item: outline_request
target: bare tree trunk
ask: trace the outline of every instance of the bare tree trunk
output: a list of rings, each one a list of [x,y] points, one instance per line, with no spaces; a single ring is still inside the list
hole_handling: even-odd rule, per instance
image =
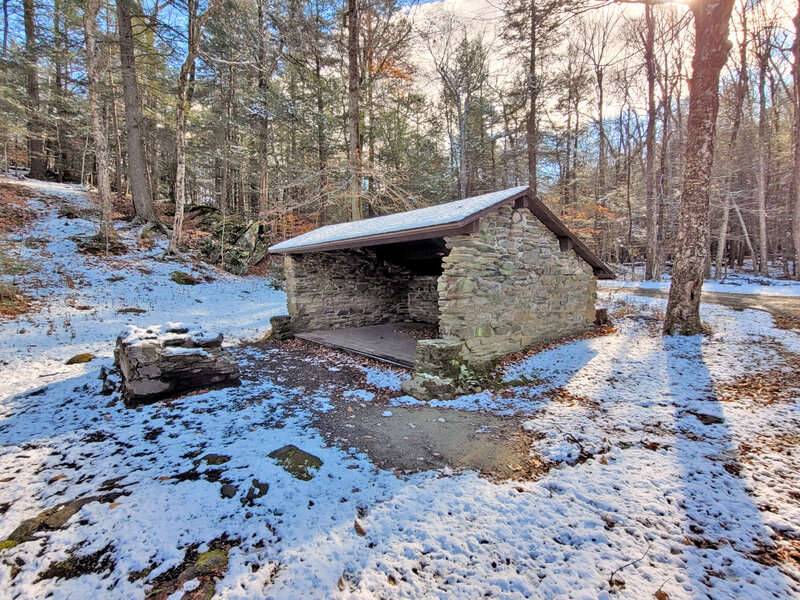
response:
[[[178,82],[178,95],[176,107],[176,165],[175,188],[175,212],[172,232],[166,254],[180,255],[180,250],[186,193],[185,179],[186,169],[185,139],[188,104],[189,76],[194,68],[195,59],[204,23],[215,9],[217,5],[216,0],[210,0],[207,9],[202,13],[198,15],[198,0],[188,0],[187,55],[181,67]]]
[[[664,330],[665,334],[695,335],[702,332],[699,309],[709,238],[709,196],[719,98],[719,84],[720,72],[726,61],[731,45],[728,35],[730,18],[734,0],[719,0],[715,3],[696,3],[692,5],[695,27],[695,48],[691,81],[681,209],[679,219],[675,258]]]
[[[97,26],[96,21],[99,10],[99,0],[87,0],[83,18],[86,52],[86,64],[93,137],[95,150],[95,157],[97,176],[97,185],[100,196],[101,204],[100,235],[104,241],[108,252],[108,241],[112,231],[110,223],[111,194],[109,178],[108,157],[108,145],[99,95],[100,71],[99,58],[97,54],[96,37]]]
[[[318,164],[320,184],[320,203],[321,209],[320,219],[323,223],[327,220],[328,194],[327,153],[327,145],[325,133],[324,100],[322,92],[324,79],[322,78],[321,67],[321,58],[318,51],[315,56],[315,75],[317,88],[316,99],[316,107]]]
[[[45,163],[43,151],[43,126],[40,113],[40,98],[39,93],[37,44],[35,36],[35,9],[33,0],[23,0],[23,4],[25,35],[25,47],[27,58],[26,72],[27,112],[28,147],[30,172],[28,176],[35,179],[43,179],[45,175]]]
[[[727,233],[729,225],[730,211],[730,186],[723,192],[723,211],[721,219],[716,256],[715,258],[713,279],[720,279],[722,271],[722,267],[724,259],[727,241]]]
[[[800,2],[798,12],[794,18],[795,38],[792,48],[794,60],[792,71],[793,78],[794,98],[793,148],[794,152],[793,179],[793,193],[794,197],[793,218],[794,270],[796,279],[800,279]]]
[[[645,280],[659,280],[661,275],[658,268],[658,228],[655,192],[655,137],[657,113],[655,97],[656,69],[654,50],[654,42],[655,28],[652,5],[648,2],[645,7],[646,34],[645,47],[645,63],[647,76],[648,94],[648,119],[646,133],[645,195],[646,213],[646,267]]]
[[[131,21],[131,0],[117,0],[116,4],[124,105],[125,111],[126,139],[128,154],[128,177],[130,184],[135,216],[141,221],[159,223],[154,211],[148,183],[148,172],[145,158],[142,129],[143,125],[142,109],[135,64],[135,44]]]
[[[757,271],[762,276],[768,276],[768,246],[766,216],[766,201],[768,181],[767,131],[766,96],[766,73],[768,66],[770,48],[763,48],[759,54],[759,111],[758,134],[758,153],[759,159],[757,201],[759,232],[759,257]]]
[[[526,130],[526,137],[528,156],[529,187],[531,193],[534,197],[538,196],[537,176],[538,166],[538,140],[539,136],[538,125],[538,99],[539,89],[537,73],[537,46],[538,42],[537,35],[538,18],[536,0],[530,0],[530,39],[528,73],[529,111]]]
[[[4,19],[3,26],[3,32],[2,51],[0,54],[4,57],[6,56],[8,45],[9,19],[8,12],[8,0],[3,0],[3,15]]]
[[[351,220],[357,220],[362,218],[361,193],[361,165],[359,131],[359,108],[360,78],[358,59],[359,48],[358,13],[358,0],[348,0],[347,22],[348,34],[348,117],[349,157],[351,168]]]
[[[735,157],[744,101],[748,87],[747,66],[747,43],[741,43],[739,49],[739,61],[740,65],[738,80],[736,86],[735,103],[726,161],[726,185],[723,208],[723,213],[721,221],[715,265],[715,279],[719,279],[722,271],[727,242],[727,232],[729,227],[733,173],[733,162]],[[748,37],[747,12],[743,7],[741,14],[741,27],[743,31],[742,39],[746,41]],[[741,223],[748,245],[750,245],[749,236],[742,219]],[[736,210],[741,220],[737,205]]]
[[[462,101],[460,94],[456,99],[457,105],[459,136],[459,199],[466,198],[467,190],[467,174],[468,170],[467,157],[467,114],[468,108],[467,101]]]
[[[263,117],[261,121],[261,138],[259,144],[259,178],[257,218],[262,224],[267,222],[269,207],[269,162],[268,157],[269,142],[268,138],[269,128],[268,108],[266,99],[267,89],[267,77],[266,68],[268,35],[265,22],[264,0],[257,0],[257,8],[259,25],[259,46],[258,51],[259,67],[259,76],[258,83],[262,104]]]
[[[595,69],[597,88],[598,132],[599,141],[598,164],[598,180],[596,196],[601,206],[605,205],[607,157],[606,156],[606,140],[604,118],[604,75],[603,68],[598,65]]]
[[[757,254],[756,253],[748,230],[740,209],[736,201],[731,198],[731,202],[732,204],[745,239],[745,242],[751,257],[755,261]],[[754,263],[755,268],[755,262]]]
[[[122,145],[120,133],[118,116],[116,94],[113,77],[113,74],[109,73],[110,77],[111,110],[112,126],[114,130],[115,150],[115,189],[117,194],[124,194],[123,176],[124,166],[122,151]]]

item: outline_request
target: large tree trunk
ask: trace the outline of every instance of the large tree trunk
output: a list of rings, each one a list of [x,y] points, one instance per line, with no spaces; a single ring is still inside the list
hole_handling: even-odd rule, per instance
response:
[[[124,188],[123,177],[124,165],[122,151],[122,145],[119,124],[117,105],[116,92],[114,83],[113,74],[110,74],[111,115],[112,120],[111,123],[114,131],[115,151],[115,190],[118,195],[123,195],[125,191]]]
[[[267,74],[266,69],[268,34],[265,21],[264,0],[257,0],[257,7],[259,26],[258,67],[259,73],[258,84],[262,105],[263,116],[260,121],[259,162],[259,177],[257,217],[260,222],[265,224],[268,218],[269,206],[269,138],[269,109],[266,98],[267,92]]]
[[[655,96],[656,74],[656,68],[654,50],[654,39],[655,29],[652,4],[647,3],[645,7],[646,34],[645,45],[645,61],[648,90],[648,117],[646,133],[645,193],[646,215],[646,280],[659,280],[661,275],[658,266],[658,232],[657,211],[655,195],[655,179],[656,125],[657,113]]]
[[[351,169],[351,220],[357,220],[362,218],[361,193],[361,167],[359,131],[359,107],[360,77],[358,59],[359,48],[358,13],[358,0],[348,0],[347,22],[348,34],[348,114],[349,158]]]
[[[793,232],[794,254],[795,261],[794,270],[796,278],[800,280],[800,2],[798,12],[794,18],[795,34],[795,40],[792,48],[794,59],[793,69],[794,105],[793,143],[794,148],[793,191],[794,197],[793,220]]]
[[[537,35],[538,17],[537,13],[536,0],[530,0],[530,41],[528,66],[529,110],[526,131],[526,138],[528,154],[529,191],[535,198],[538,194],[537,178],[538,164],[538,140],[539,136],[538,125],[538,96],[539,90],[537,74],[537,46],[538,42]]]
[[[467,160],[467,112],[469,108],[467,101],[462,101],[460,95],[456,97],[457,107],[459,133],[458,137],[459,151],[459,199],[466,198],[467,190],[467,169],[468,165]]]
[[[180,247],[186,197],[185,177],[186,171],[185,136],[189,94],[189,78],[194,69],[195,59],[204,23],[215,9],[217,5],[216,0],[210,0],[207,8],[203,13],[198,15],[198,0],[188,0],[187,54],[179,72],[178,85],[178,94],[176,108],[176,165],[175,188],[175,212],[172,233],[167,251],[168,254],[180,255]]]
[[[27,111],[27,127],[29,162],[29,177],[42,180],[45,176],[45,163],[43,151],[43,126],[40,113],[40,105],[38,71],[38,60],[35,33],[35,9],[33,0],[23,0],[24,23],[25,33],[25,47],[27,58],[26,73]]]
[[[766,213],[766,201],[768,182],[768,169],[766,89],[766,79],[770,48],[762,48],[759,58],[759,111],[758,134],[758,148],[759,164],[757,182],[757,196],[759,247],[759,256],[757,271],[761,276],[769,276],[768,263],[768,247]]]
[[[101,204],[100,235],[104,240],[106,245],[106,252],[108,252],[108,239],[112,232],[110,222],[111,194],[109,176],[108,144],[99,95],[100,69],[96,43],[97,16],[99,9],[99,0],[87,0],[83,18],[85,37],[87,77],[97,177],[97,186],[100,196]]]
[[[739,131],[742,118],[744,101],[748,87],[747,66],[747,43],[740,44],[739,53],[739,61],[740,67],[736,86],[735,103],[733,110],[731,131],[727,151],[725,186],[723,205],[723,212],[719,234],[715,266],[715,279],[719,279],[722,271],[727,242],[727,235],[730,218],[731,197],[734,172],[733,163],[735,158]],[[741,14],[741,26],[743,33],[742,39],[747,40],[748,36],[747,17],[747,11],[743,10]],[[749,236],[742,219],[742,228],[748,244],[750,245]],[[737,205],[736,210],[741,221],[741,216]]]
[[[131,19],[131,0],[116,0],[117,14],[124,106],[125,110],[126,140],[128,152],[128,173],[135,216],[140,220],[150,222],[157,222],[157,217],[154,211],[148,183],[148,174],[145,157],[142,131],[143,125],[143,117],[135,63],[135,40],[133,35]]]
[[[718,0],[714,3],[696,3],[692,5],[695,27],[695,48],[691,81],[681,208],[679,219],[675,257],[664,329],[665,334],[695,335],[702,332],[699,309],[709,238],[709,194],[719,100],[719,84],[720,72],[726,61],[731,44],[728,38],[730,17],[734,0]]]

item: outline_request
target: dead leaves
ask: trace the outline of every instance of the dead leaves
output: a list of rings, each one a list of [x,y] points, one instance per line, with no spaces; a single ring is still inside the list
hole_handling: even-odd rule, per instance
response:
[[[775,325],[780,329],[789,330],[800,330],[800,317],[792,316],[774,316]]]
[[[764,406],[768,406],[774,403],[787,403],[794,402],[798,395],[797,390],[800,386],[800,357],[792,354],[790,360],[772,369],[758,373],[748,374],[728,382],[716,385],[715,390],[718,401],[725,402],[755,403]]]
[[[354,520],[354,528],[357,534],[362,537],[367,535],[367,532],[361,524],[360,524],[358,520]]]

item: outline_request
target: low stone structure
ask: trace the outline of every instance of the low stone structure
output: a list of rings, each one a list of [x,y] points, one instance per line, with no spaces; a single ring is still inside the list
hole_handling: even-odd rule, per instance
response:
[[[240,385],[239,369],[229,352],[222,348],[223,334],[211,335],[201,330],[190,330],[177,324],[167,324],[167,327],[153,326],[145,329],[132,326],[117,338],[115,350],[115,363],[120,372],[123,398],[127,406],[131,407],[154,402],[161,399],[173,397],[186,392],[201,389],[214,389]]]
[[[312,331],[363,327],[398,321],[437,325],[438,339],[416,339],[415,372],[426,375],[415,387],[439,390],[451,382],[457,383],[492,368],[499,356],[592,330],[595,320],[596,278],[613,278],[613,274],[526,186],[403,213],[324,227],[272,247],[271,252],[285,254],[288,324],[284,316],[278,323],[281,337],[289,330],[301,336]],[[374,339],[375,356],[381,356],[380,347],[389,345],[388,340]]]

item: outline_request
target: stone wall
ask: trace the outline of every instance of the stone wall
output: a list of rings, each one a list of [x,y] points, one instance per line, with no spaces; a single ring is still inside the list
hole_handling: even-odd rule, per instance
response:
[[[285,255],[287,307],[291,322],[291,328],[294,332],[374,325],[389,322],[409,321],[408,300],[408,285],[412,275],[406,269],[380,260],[369,249],[357,249],[292,255]]]
[[[414,322],[423,323],[438,324],[439,319],[438,288],[438,278],[435,276],[415,276],[408,283],[408,309],[409,319]]]
[[[443,259],[444,271],[438,281],[441,338],[464,340],[462,356],[466,362],[476,365],[524,348],[587,331],[592,328],[595,313],[596,283],[591,267],[573,251],[561,252],[558,239],[526,209],[503,208],[481,219],[478,233],[445,238],[450,254]]]

